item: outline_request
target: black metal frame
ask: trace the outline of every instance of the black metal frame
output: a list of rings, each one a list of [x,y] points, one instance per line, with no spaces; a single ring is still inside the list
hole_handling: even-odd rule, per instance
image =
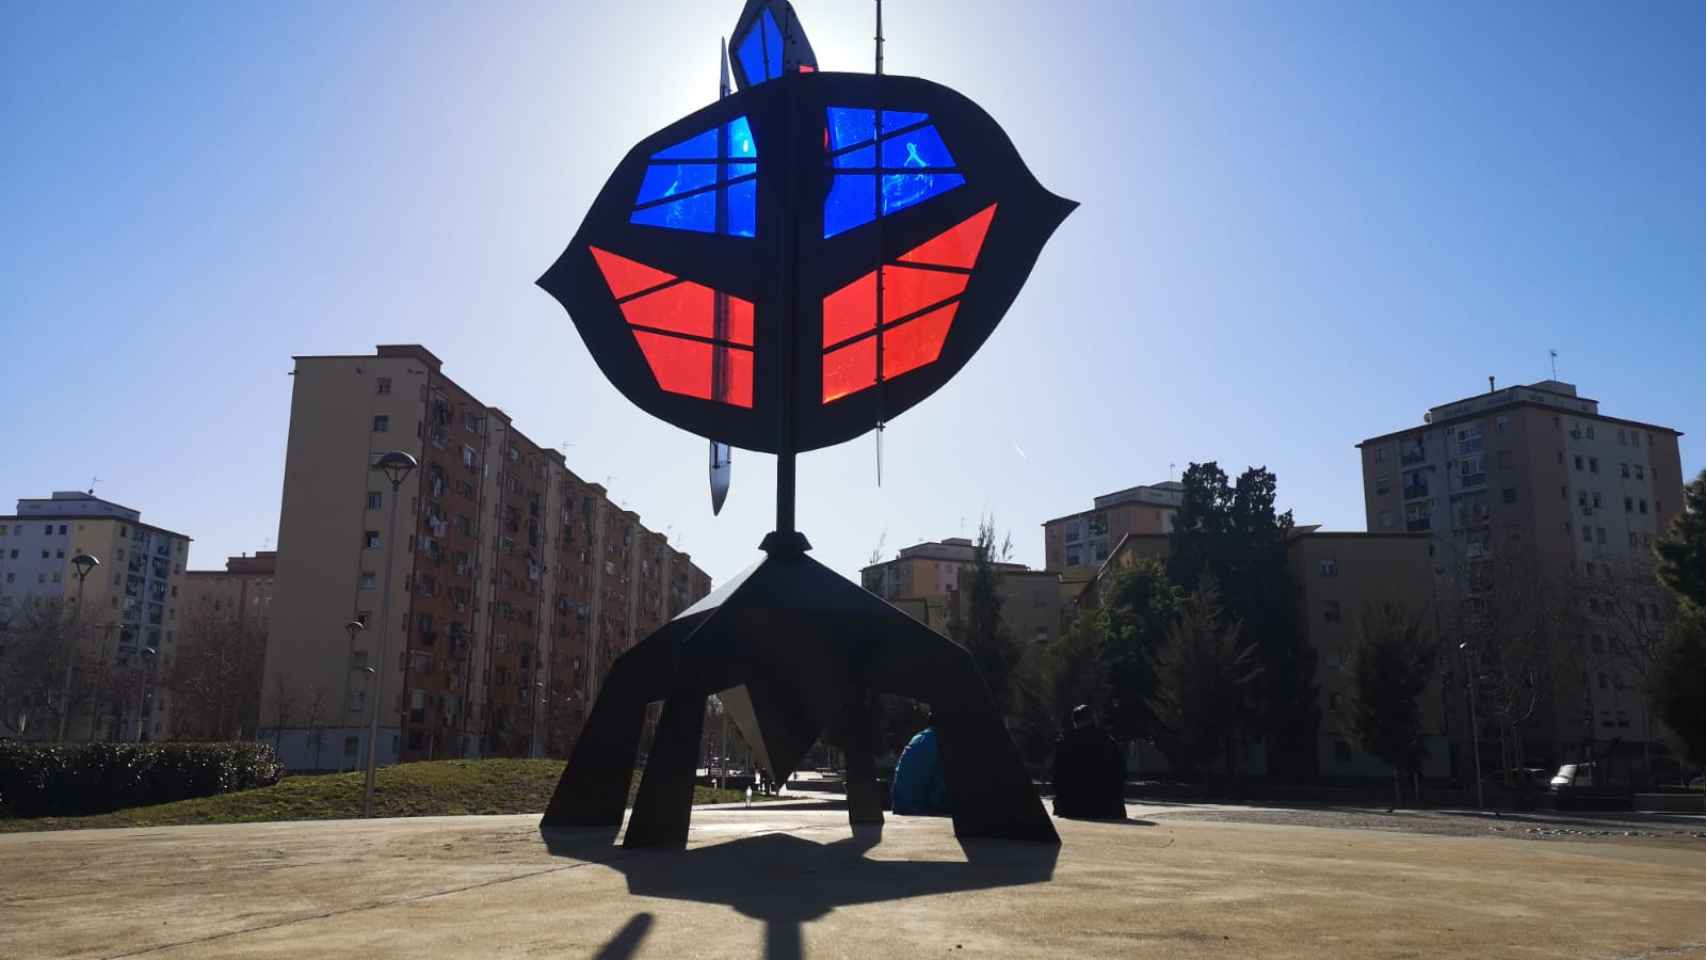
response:
[[[567,308],[588,348],[612,383],[643,410],[691,432],[762,452],[806,451],[845,442],[897,417],[941,387],[961,369],[993,331],[1025,282],[1045,242],[1076,204],[1052,195],[1035,180],[1002,130],[974,103],[946,87],[916,78],[834,73],[789,74],[733,95],[640,142],[618,166],[567,249],[538,282]],[[828,404],[821,403],[822,297],[994,204],[999,206],[941,354],[935,362]],[[754,402],[750,410],[660,390],[587,247],[596,246],[755,304]],[[953,153],[965,185],[832,238],[822,238],[823,201],[833,174],[823,148],[824,112],[829,106],[926,111]],[[742,115],[748,117],[758,149],[757,237],[745,238],[634,225],[628,219],[652,154]],[[792,429],[783,426],[784,397],[792,396]],[[785,362],[790,340],[794,363],[791,390]]]

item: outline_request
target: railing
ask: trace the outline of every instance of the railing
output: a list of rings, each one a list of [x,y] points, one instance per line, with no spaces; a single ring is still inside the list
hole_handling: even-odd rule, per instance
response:
[[[1412,499],[1426,498],[1430,496],[1429,486],[1425,483],[1416,485],[1403,487],[1402,492],[1403,498],[1407,500]]]
[[[1472,474],[1460,475],[1460,485],[1465,488],[1485,485],[1487,478],[1487,473],[1483,472]]]
[[[1427,531],[1431,529],[1431,516],[1407,519],[1406,523],[1406,527],[1409,532],[1416,532]]]

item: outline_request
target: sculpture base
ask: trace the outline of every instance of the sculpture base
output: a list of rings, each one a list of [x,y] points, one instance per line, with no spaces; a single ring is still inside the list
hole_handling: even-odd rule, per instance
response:
[[[853,734],[849,751],[849,814],[853,823],[881,822],[881,806],[869,750],[871,694],[895,694],[928,703],[938,734],[956,836],[1059,843],[1058,837],[968,651],[805,555],[803,536],[775,533],[766,538],[767,557],[621,655],[612,666],[542,821],[541,827],[618,827],[622,821],[647,706],[661,699],[663,706],[623,845],[686,844],[707,697],[718,693],[766,770],[784,780],[828,725],[846,716]]]

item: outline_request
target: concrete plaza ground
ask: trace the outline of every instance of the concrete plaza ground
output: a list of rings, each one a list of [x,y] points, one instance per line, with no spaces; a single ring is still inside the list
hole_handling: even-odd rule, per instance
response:
[[[891,817],[882,829],[854,835],[833,803],[811,802],[697,809],[687,851],[624,851],[593,832],[543,839],[532,816],[310,822],[0,835],[0,958],[395,957],[399,958],[960,957],[1189,957],[1426,958],[1553,957],[1651,960],[1706,956],[1706,818],[1487,818],[1465,815],[1133,805],[1130,824],[1061,821],[1062,847],[956,842],[946,819]]]

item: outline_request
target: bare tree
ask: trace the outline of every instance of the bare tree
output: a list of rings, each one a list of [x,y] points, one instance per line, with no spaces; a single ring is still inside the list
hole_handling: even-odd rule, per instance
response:
[[[311,684],[308,688],[307,696],[305,702],[304,721],[308,730],[307,742],[314,752],[314,769],[320,769],[320,754],[324,736],[322,726],[326,718],[326,703],[328,692],[324,687],[318,684]]]
[[[1666,628],[1676,617],[1675,600],[1659,581],[1654,564],[1644,556],[1630,559],[1597,561],[1575,577],[1570,591],[1583,605],[1582,629],[1578,633],[1578,643],[1586,659],[1610,663],[1621,690],[1621,673],[1614,670],[1617,666],[1628,667],[1637,679],[1636,690],[1651,691],[1659,663],[1666,648]],[[1652,703],[1648,702],[1642,712],[1642,752],[1644,776],[1652,776],[1651,745],[1654,739]],[[1588,692],[1588,723],[1592,724],[1591,688],[1583,680]]]
[[[174,699],[174,732],[179,738],[208,740],[251,739],[259,723],[265,638],[259,628],[232,614],[202,605],[190,611],[179,630],[178,649],[162,682]]]
[[[71,625],[64,602],[56,598],[29,597],[16,604],[8,604],[0,609],[0,732],[17,737],[49,735],[67,708],[64,679],[70,652]]]

